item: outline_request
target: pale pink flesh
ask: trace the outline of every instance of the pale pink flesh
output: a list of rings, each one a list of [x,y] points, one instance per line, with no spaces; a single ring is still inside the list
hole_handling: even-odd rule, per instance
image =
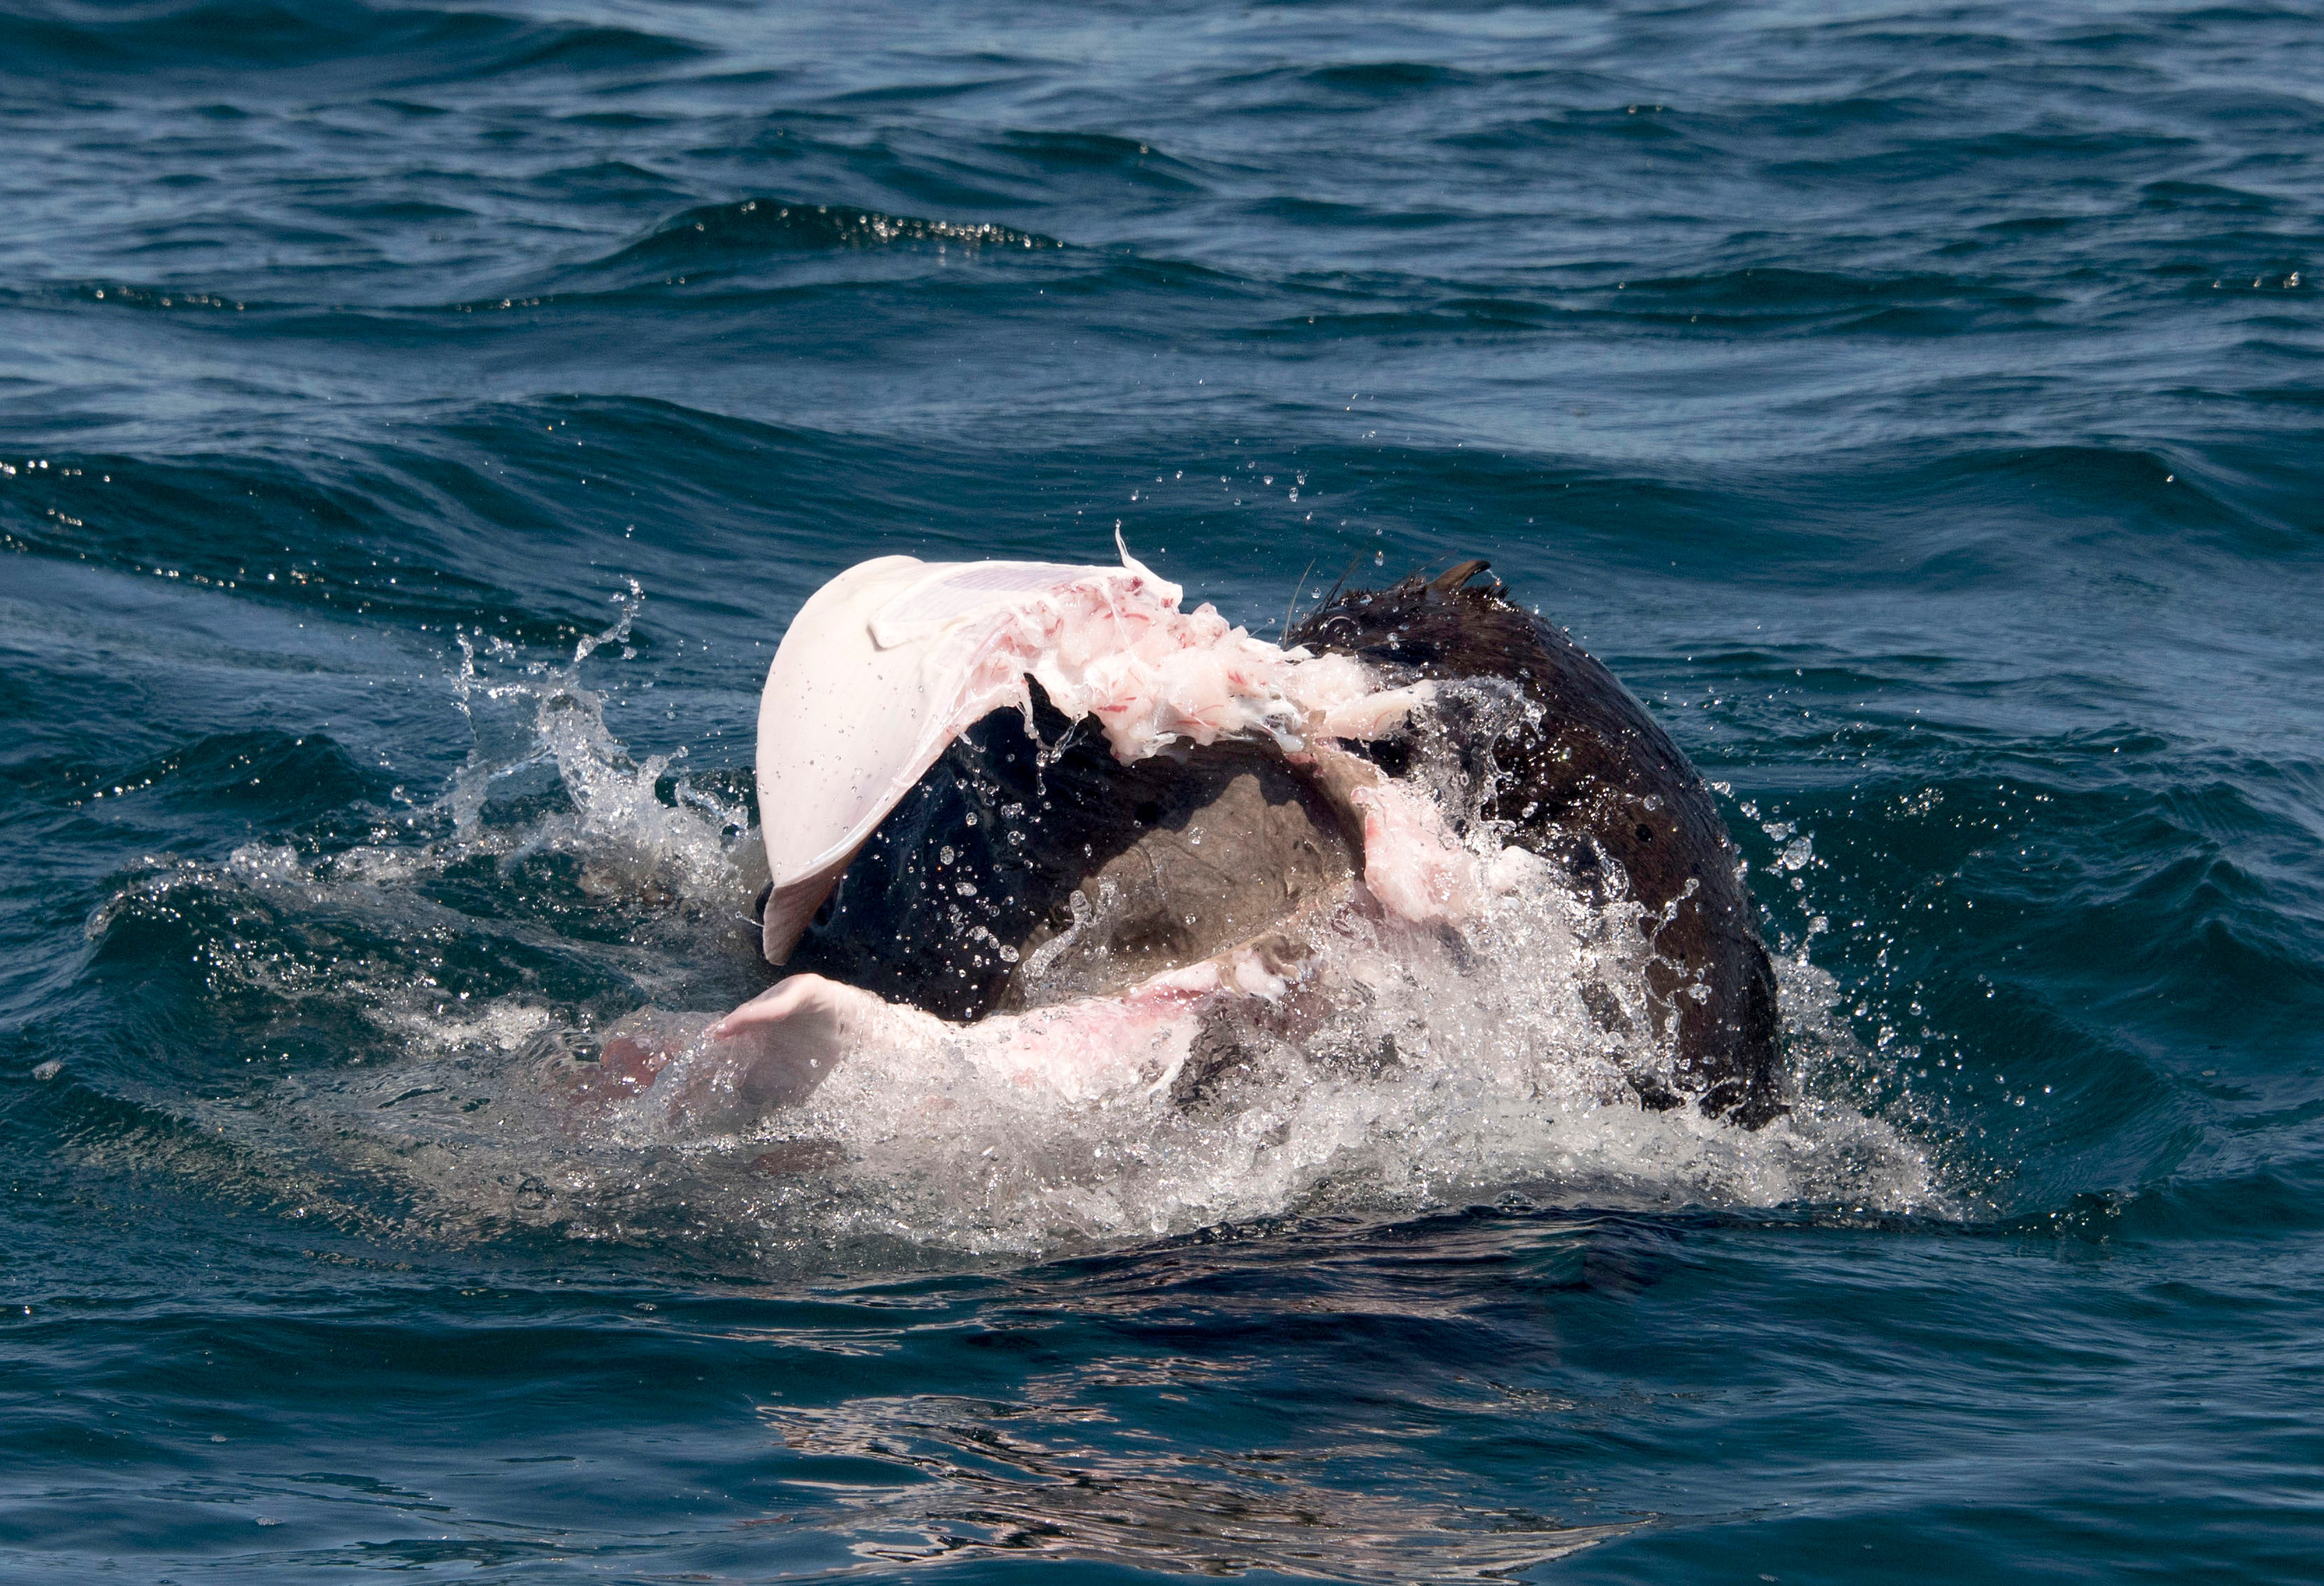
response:
[[[1206,1010],[1233,999],[1279,1000],[1289,983],[1248,945],[1156,976],[1120,995],[1082,998],[1047,1007],[960,1025],[814,973],[795,974],[732,1011],[706,1032],[707,1062],[687,1066],[684,1083],[665,1099],[673,1112],[706,1113],[700,1097],[706,1086],[726,1094],[766,1098],[768,1105],[802,1099],[842,1063],[888,1051],[951,1049],[988,1080],[1070,1101],[1168,1083],[1188,1051]],[[1364,910],[1368,902],[1386,915],[1416,925],[1459,924],[1471,916],[1487,891],[1508,891],[1514,883],[1455,840],[1432,804],[1405,787],[1379,782],[1356,790],[1366,824],[1365,885],[1340,908]]]
[[[1084,998],[1025,1013],[994,1016],[970,1025],[954,1024],[816,974],[798,973],[737,1008],[706,1031],[696,1046],[703,1060],[667,1071],[684,1075],[662,1100],[674,1115],[706,1115],[733,1094],[801,1099],[843,1062],[884,1051],[950,1049],[984,1081],[1069,1102],[1167,1084],[1185,1058],[1204,1011],[1226,998],[1278,998],[1289,984],[1245,948],[1157,976],[1119,996]]]
[[[1130,764],[1174,743],[1269,738],[1362,823],[1363,895],[1387,914],[1422,926],[1460,922],[1475,909],[1488,876],[1428,799],[1330,743],[1382,734],[1428,696],[1429,685],[1386,690],[1353,658],[1282,649],[1229,625],[1212,607],[1179,612],[1180,590],[1132,562],[1117,569],[1024,563],[927,564],[890,557],[843,573],[802,608],[771,666],[760,725],[760,796],[774,887],[763,923],[766,956],[779,963],[863,840],[955,736],[993,710],[1029,704],[1028,675],[1068,718],[1097,719],[1117,757]],[[802,1099],[841,1063],[879,1048],[950,1046],[990,1079],[1074,1100],[1174,1074],[1206,1008],[1225,997],[1279,998],[1286,984],[1246,947],[1157,975],[1124,993],[958,1025],[816,974],[796,974],[732,1011],[687,1046],[696,1061],[657,1071],[672,1114],[726,1112]]]

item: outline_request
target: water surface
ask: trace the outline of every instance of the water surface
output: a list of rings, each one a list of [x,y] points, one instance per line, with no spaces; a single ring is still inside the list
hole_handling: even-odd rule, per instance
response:
[[[559,1581],[1196,1572],[1382,1580],[2312,1579],[2323,1551],[2324,1049],[2324,347],[2314,272],[2324,265],[2324,36],[2312,8],[1150,5],[412,7],[4,0],[0,50],[0,1563],[10,1577],[239,1581],[288,1572]],[[788,616],[831,573],[872,553],[1104,560],[1118,525],[1139,554],[1262,634],[1346,568],[1382,578],[1474,554],[1616,668],[1715,782],[1780,960],[1799,1105],[1766,1135],[1362,1099],[1305,1116],[1301,1157],[1094,1155],[1118,1136],[1066,1130],[989,1171],[962,1142],[843,1160],[592,1136],[524,1076],[638,1007],[721,1007],[762,985],[742,932],[756,691]]]

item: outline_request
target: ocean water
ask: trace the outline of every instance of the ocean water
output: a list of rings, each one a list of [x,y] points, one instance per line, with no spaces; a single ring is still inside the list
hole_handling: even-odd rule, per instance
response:
[[[2312,6],[805,5],[0,0],[0,1576],[11,1581],[1061,1579],[1231,1575],[1370,1581],[2318,1580],[2324,1556],[2324,17]],[[1416,1014],[1436,1043],[1426,1082],[1291,1088],[1220,1120],[914,1110],[872,1084],[806,1121],[699,1138],[610,1127],[543,1079],[639,1009],[715,1010],[751,994],[752,728],[767,659],[808,591],[872,553],[1108,560],[1117,526],[1138,554],[1263,635],[1327,585],[1477,557],[1613,666],[1711,778],[1745,856],[1784,988],[1794,1115],[1755,1135],[1557,1090],[1561,1034],[1517,985]]]

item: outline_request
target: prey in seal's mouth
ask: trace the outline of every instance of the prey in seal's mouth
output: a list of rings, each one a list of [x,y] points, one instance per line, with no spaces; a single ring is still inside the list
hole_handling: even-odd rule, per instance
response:
[[[958,1022],[1127,990],[1154,976],[1204,960],[1348,899],[1361,867],[1361,831],[1274,745],[1226,739],[1204,747],[1177,742],[1125,765],[1091,725],[1067,719],[1034,682],[1028,707],[988,715],[954,742],[861,849],[788,958],[788,968],[816,972]]]
[[[1773,977],[1730,843],[1699,776],[1632,697],[1565,636],[1475,580],[1484,565],[1332,598],[1277,646],[1234,626],[1125,554],[1120,568],[881,558],[842,573],[802,608],[771,664],[760,719],[758,779],[770,876],[755,912],[776,985],[715,1022],[643,1015],[604,1043],[605,1080],[699,1129],[729,1129],[810,1096],[839,1066],[940,1045],[989,1081],[1076,1101],[1136,1092],[1201,1106],[1270,1043],[1376,1071],[1397,1061],[1394,1037],[1342,1016],[1385,977],[1422,962],[1457,969],[1496,898],[1552,887],[1575,909],[1622,922],[1630,948],[1564,990],[1630,1053],[1620,1071],[1643,1106],[1686,1106],[1753,1127],[1780,1112]]]

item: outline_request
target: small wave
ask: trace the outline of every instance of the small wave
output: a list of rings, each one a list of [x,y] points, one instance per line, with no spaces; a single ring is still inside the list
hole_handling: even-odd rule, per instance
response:
[[[976,255],[1056,250],[1065,246],[1053,238],[991,223],[959,223],[901,216],[867,209],[755,198],[687,209],[640,241],[569,274],[574,284],[601,289],[614,284],[678,283],[726,277],[758,264],[805,255],[932,247]]]
[[[1610,323],[1654,327],[1721,338],[1836,332],[1906,336],[1949,334],[1999,322],[2020,326],[2055,301],[2002,283],[1935,274],[1891,277],[1757,267],[1701,275],[1604,280],[1520,292],[1444,293],[1442,284],[1423,280],[1377,283],[1370,293],[1377,306],[1345,309],[1342,292],[1310,312],[1283,316],[1240,333],[1251,339],[1333,342],[1348,336],[1394,337],[1495,330],[1519,333],[1554,329],[1595,335]],[[1456,224],[1462,217],[1422,210],[1398,215],[1272,199],[1276,213],[1297,208],[1308,223],[1405,228]],[[1409,306],[1379,302],[1400,295]]]
[[[1456,223],[1468,218],[1442,209],[1346,203],[1296,197],[1274,197],[1249,205],[1250,213],[1302,227],[1361,227],[1369,229],[1400,230],[1421,229]]]
[[[324,608],[350,616],[376,615],[489,624],[521,638],[572,641],[576,623],[529,611],[505,589],[453,569],[454,556],[427,553],[442,527],[428,515],[398,509],[412,499],[412,479],[390,480],[395,469],[308,458],[296,464],[244,456],[155,459],[85,452],[0,465],[0,547],[91,562],[146,576],[270,601]]]
[[[1439,135],[1441,144],[1478,153],[1522,153],[1543,149],[1568,148],[1611,140],[1617,144],[1666,144],[1689,140],[1694,127],[1680,125],[1663,103],[1637,103],[1572,108],[1554,115],[1530,116],[1486,127]]]
[[[2271,556],[2311,549],[2315,538],[2298,520],[2302,512],[2261,482],[2236,478],[2229,458],[2187,449],[2191,462],[2134,445],[2060,444],[2021,447],[1966,446],[1918,467],[1898,470],[1897,486],[1923,501],[1945,503],[1956,515],[1956,536],[1983,533],[1997,559],[2014,556],[2003,535],[2021,534],[2029,515],[2048,520],[2080,543],[2170,543],[2174,561],[2219,550]]]
[[[200,0],[117,20],[13,18],[11,30],[20,68],[34,62],[67,73],[320,69],[344,78],[351,71],[398,82],[486,79],[536,70],[595,72],[655,65],[697,56],[701,48],[684,40],[613,26],[539,23],[490,14],[371,6],[342,0],[293,6],[272,0]]]
[[[617,26],[527,27],[513,38],[510,46],[490,60],[463,71],[465,77],[489,78],[541,69],[583,73],[618,70],[688,60],[705,53],[699,47],[681,40]]]
[[[1192,168],[1144,141],[1091,132],[1035,131],[1010,130],[993,147],[995,153],[1047,173],[1069,178],[1092,173],[1122,178],[1140,187],[1173,193],[1194,192],[1204,186]]]
[[[134,799],[150,792],[158,799],[214,810],[225,809],[272,825],[320,820],[346,806],[385,799],[391,779],[375,768],[365,769],[327,734],[261,730],[208,735],[186,747],[116,771],[84,774],[70,802],[83,803]]]
[[[2149,1183],[2198,1155],[2220,1168],[2263,1158],[2298,1126],[2270,1098],[2213,1078],[2204,1063],[2229,1040],[2301,1050],[2324,1015],[2324,960],[2314,949],[2324,898],[2299,863],[2324,833],[2310,803],[2319,768],[2119,728],[2019,737],[1964,729],[1918,709],[1877,728],[1859,717],[1848,736],[1863,758],[1846,785],[1773,801],[1742,800],[1735,825],[1779,939],[1794,955],[1785,993],[1828,974],[1832,992],[1787,1012],[1798,1056],[1816,1066],[1796,1034],[1824,1026],[1879,1061],[1843,1063],[1809,1089],[1866,1108],[1921,1139],[1945,1142],[1947,1184],[2009,1217],[2053,1205],[2081,1185]],[[1772,743],[1788,714],[1795,745],[1811,742],[1800,701],[1852,700],[1886,691],[1840,672],[1793,683],[1754,735]],[[1754,682],[1798,678],[1791,665],[1766,664]],[[1984,680],[1954,675],[1955,698],[1983,692]]]
[[[196,288],[150,286],[124,281],[98,281],[75,288],[73,295],[82,301],[148,311],[208,311],[243,313],[256,310],[263,311],[280,305]]]
[[[543,172],[531,179],[531,186],[586,203],[612,201],[630,202],[661,199],[676,190],[677,184],[664,176],[624,161],[608,160]]]
[[[1316,86],[1349,93],[1389,96],[1421,90],[1470,85],[1479,80],[1474,74],[1456,68],[1420,61],[1387,60],[1335,64],[1306,70],[1303,79]]]

